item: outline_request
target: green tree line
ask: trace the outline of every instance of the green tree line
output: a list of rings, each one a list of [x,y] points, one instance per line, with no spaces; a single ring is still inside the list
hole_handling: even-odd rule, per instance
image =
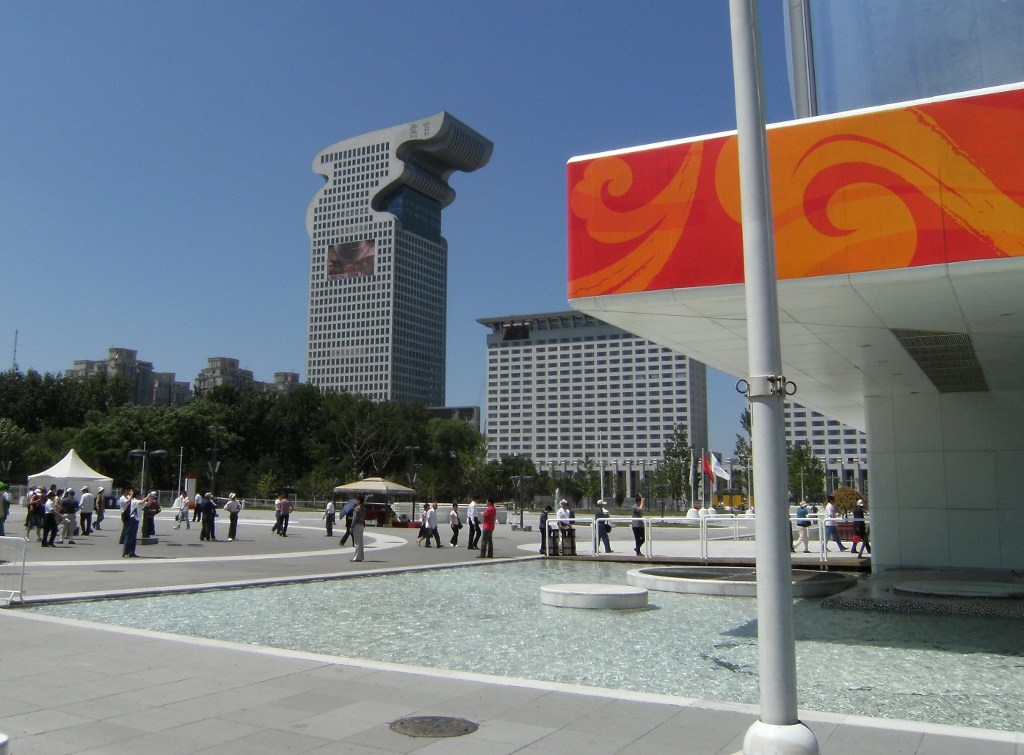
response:
[[[438,500],[457,500],[473,494],[511,497],[514,486],[509,478],[516,474],[537,475],[529,459],[486,462],[485,438],[465,422],[432,418],[423,405],[382,402],[347,393],[323,392],[306,384],[287,394],[257,389],[220,386],[177,407],[141,407],[128,403],[128,385],[121,378],[98,375],[82,378],[11,370],[0,374],[0,462],[11,463],[4,477],[14,484],[52,465],[73,447],[91,467],[113,478],[117,487],[138,483],[141,461],[129,454],[133,449],[166,450],[166,456],[150,458],[147,469],[148,486],[173,490],[180,474],[197,476],[201,491],[209,488],[208,464],[217,429],[218,492],[233,491],[248,497],[270,497],[283,488],[294,488],[300,496],[319,497],[329,494],[334,486],[369,476],[384,476],[406,484],[413,480],[422,497]]]

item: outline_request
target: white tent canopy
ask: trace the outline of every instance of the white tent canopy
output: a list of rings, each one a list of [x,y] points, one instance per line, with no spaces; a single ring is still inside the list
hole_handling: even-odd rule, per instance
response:
[[[370,477],[345,485],[337,486],[334,490],[335,494],[355,493],[378,494],[392,495],[397,494],[412,494],[416,492],[412,489],[391,481],[377,477]]]
[[[112,478],[103,475],[90,468],[78,455],[72,448],[63,459],[49,469],[28,477],[29,486],[47,488],[52,484],[60,488],[72,488],[77,490],[84,486],[89,486],[91,492],[95,493],[98,487],[103,487],[109,492],[112,488]]]

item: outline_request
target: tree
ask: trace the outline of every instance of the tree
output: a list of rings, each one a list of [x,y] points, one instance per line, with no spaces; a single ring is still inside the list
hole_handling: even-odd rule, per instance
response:
[[[821,460],[814,456],[807,443],[801,443],[794,447],[790,444],[787,448],[789,475],[789,488],[791,500],[800,500],[802,496],[804,500],[819,501],[824,500],[825,467]]]
[[[693,455],[693,449],[690,444],[686,427],[680,424],[675,429],[665,445],[662,462],[655,475],[655,484],[663,486],[663,493],[676,502],[692,499],[691,471]]]

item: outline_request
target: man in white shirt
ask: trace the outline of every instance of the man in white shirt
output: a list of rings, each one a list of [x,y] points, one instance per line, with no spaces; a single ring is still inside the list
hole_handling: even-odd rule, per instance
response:
[[[175,501],[173,507],[176,512],[177,523],[174,528],[179,530],[183,522],[186,526],[186,530],[190,530],[190,516],[189,505],[190,499],[186,492],[182,490],[180,495]]]
[[[95,497],[90,491],[89,486],[85,486],[81,489],[82,495],[80,501],[80,531],[83,536],[89,535],[93,532],[92,523],[93,514],[95,507]]]
[[[436,543],[436,548],[443,548],[437,527],[437,519],[436,504],[428,508],[427,515],[427,538],[426,547],[430,547],[430,538],[433,537]]]
[[[336,509],[333,500],[328,500],[326,506],[325,513],[323,518],[326,524],[326,537],[333,537],[333,527],[335,523],[336,513]]]
[[[478,504],[474,496],[467,509],[467,523],[470,529],[468,543],[468,549],[478,549],[478,543],[481,533],[478,510]]]
[[[834,540],[840,551],[847,551],[846,547],[842,543],[835,522],[830,520],[838,519],[838,511],[834,504],[834,496],[829,495],[827,499],[827,504],[825,510],[826,523],[825,526],[825,546],[827,550],[828,540]]]
[[[233,492],[229,494],[228,501],[223,505],[223,510],[229,512],[229,527],[228,542],[236,540],[238,515],[241,509],[241,504],[238,500],[235,493]]]
[[[561,555],[576,555],[575,546],[575,531],[572,523],[574,520],[574,513],[571,511],[568,500],[562,499],[556,516],[558,523],[561,545]]]
[[[203,497],[197,492],[194,497],[194,504],[192,520],[193,523],[198,522],[201,516],[201,512],[200,505],[203,501]]]

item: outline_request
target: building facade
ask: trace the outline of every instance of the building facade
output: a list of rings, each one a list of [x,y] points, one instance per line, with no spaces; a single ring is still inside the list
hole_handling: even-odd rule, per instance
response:
[[[240,363],[238,359],[223,357],[208,358],[208,366],[200,371],[195,380],[194,385],[196,394],[203,393],[217,386],[228,385],[240,390],[246,385],[254,383],[254,375],[252,371],[240,368]]]
[[[843,486],[849,486],[862,491],[867,491],[867,437],[864,432],[794,402],[786,401],[785,406],[785,431],[787,444],[794,446],[806,445],[826,467],[826,486],[828,490]]]
[[[377,400],[420,401],[429,406],[445,405],[447,277],[448,244],[441,234],[441,211],[456,199],[447,179],[457,170],[472,172],[488,163],[494,144],[444,111],[430,118],[358,136],[333,144],[316,155],[311,168],[326,181],[307,209],[306,222],[311,241],[307,370],[308,382],[326,390],[342,390],[363,394]]]
[[[154,369],[152,363],[138,360],[137,350],[121,348],[109,348],[107,360],[75,360],[73,369],[64,372],[68,377],[84,377],[94,374],[103,373],[111,377],[120,377],[129,384],[129,401],[136,405],[144,406],[152,404],[154,400]]]
[[[489,459],[527,455],[544,470],[568,470],[590,458],[600,468],[626,473],[626,489],[631,488],[630,474],[654,469],[666,442],[678,426],[685,428],[692,446],[708,448],[706,365],[579,312],[567,311],[477,320],[487,328],[487,386],[486,431]]]
[[[152,404],[156,406],[183,406],[186,401],[191,394],[190,384],[186,381],[177,381],[175,373],[163,372],[153,372],[153,393]]]

